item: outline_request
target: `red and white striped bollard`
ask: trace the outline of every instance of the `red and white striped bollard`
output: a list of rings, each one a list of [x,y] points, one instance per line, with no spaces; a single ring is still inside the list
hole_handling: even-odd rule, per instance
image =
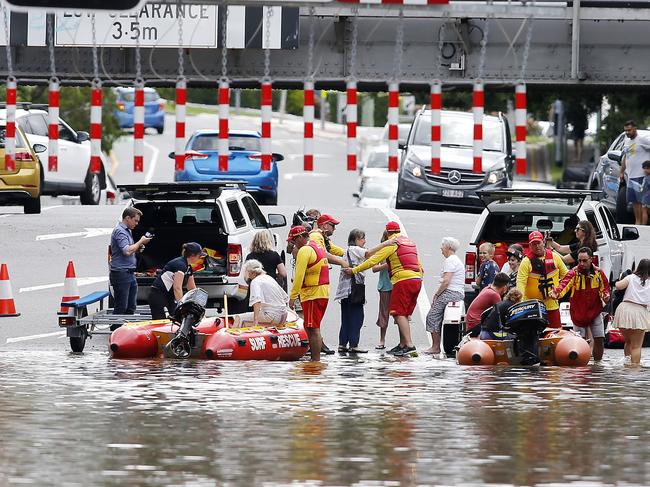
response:
[[[175,158],[175,171],[183,171],[185,164],[185,127],[186,111],[187,89],[186,80],[183,78],[179,78],[176,83],[175,92]]]
[[[91,96],[90,129],[91,159],[90,160],[90,173],[100,174],[101,170],[101,150],[102,128],[102,96],[101,81],[97,79],[92,81]]]
[[[272,104],[272,85],[270,81],[263,81],[261,85],[261,131],[262,135],[261,144],[262,159],[261,170],[268,171],[271,169],[272,156],[271,149],[271,126]]]
[[[143,172],[144,168],[144,94],[144,86],[142,82],[136,82],[134,94],[134,113],[133,117],[134,123],[134,172]]]
[[[515,89],[515,122],[516,174],[525,176],[527,168],[526,140],[527,130],[527,110],[526,87],[525,83],[518,83]]]
[[[221,80],[219,84],[218,95],[219,134],[218,145],[218,163],[220,172],[228,172],[229,154],[229,117],[230,95],[229,83],[225,80]]]
[[[356,171],[357,167],[357,85],[355,81],[348,81],[346,88],[346,114],[347,136],[347,171]]]
[[[473,173],[482,173],[483,138],[483,127],[484,105],[484,91],[483,84],[479,82],[475,82],[473,89],[473,143]]]
[[[58,172],[58,150],[59,128],[59,92],[60,86],[58,78],[52,77],[49,82],[48,125],[48,135],[49,139],[48,144],[48,170],[51,172]]]
[[[7,78],[6,85],[6,121],[5,144],[5,169],[7,172],[11,172],[15,171],[15,139],[16,127],[15,123],[17,94],[17,85],[16,78],[12,76]]]
[[[434,175],[439,175],[441,170],[441,112],[442,104],[441,85],[438,81],[431,85],[430,97],[431,111],[431,170]]]
[[[399,112],[399,87],[398,83],[390,83],[389,86],[388,113],[388,131],[389,141],[388,164],[388,170],[395,173],[398,169],[398,134]]]
[[[314,109],[314,83],[311,81],[304,81],[304,106],[303,110],[304,130],[304,137],[303,141],[304,145],[304,156],[303,167],[304,171],[314,171],[314,156],[313,152],[314,148],[313,139]]]

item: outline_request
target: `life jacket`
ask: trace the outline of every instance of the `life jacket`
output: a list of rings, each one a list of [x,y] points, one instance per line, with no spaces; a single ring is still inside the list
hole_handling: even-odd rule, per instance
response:
[[[547,276],[557,269],[553,256],[552,250],[546,248],[543,262],[542,260],[531,252],[528,255],[531,263],[532,271],[540,275],[538,287],[540,292],[544,299],[548,299],[550,291],[554,288],[553,279]]]
[[[571,292],[571,300],[570,315],[574,324],[581,327],[589,326],[598,316],[603,311],[603,306],[601,296],[601,288],[607,280],[601,269],[596,272],[592,269],[587,275],[575,268],[570,271],[574,273],[571,277],[573,284]]]
[[[391,277],[401,270],[408,270],[416,272],[420,272],[420,266],[416,247],[415,243],[406,237],[401,236],[396,239],[397,251],[390,255],[387,260],[388,269]]]
[[[316,266],[320,266],[319,277],[318,282],[315,286],[325,285],[329,284],[329,267],[327,259],[327,253],[314,241],[310,240],[308,244],[316,253],[317,259],[312,263],[307,265],[307,272]],[[310,286],[302,286],[305,287],[312,287]]]

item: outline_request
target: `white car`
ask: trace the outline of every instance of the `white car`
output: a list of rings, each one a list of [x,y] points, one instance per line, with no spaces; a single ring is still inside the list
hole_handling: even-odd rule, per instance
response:
[[[371,150],[366,158],[364,159],[362,167],[360,169],[359,192],[362,192],[364,187],[365,182],[372,178],[383,175],[388,173],[388,145],[382,145]]]
[[[81,203],[85,205],[96,205],[100,203],[101,190],[106,188],[106,173],[103,160],[100,174],[91,174],[89,170],[91,149],[88,133],[83,131],[75,131],[64,120],[59,118],[58,171],[50,171],[48,165],[48,150],[39,153],[42,169],[43,182],[41,194],[54,196],[65,195],[80,196]],[[48,148],[48,114],[46,110],[32,108],[27,103],[16,110],[16,122],[24,131],[30,145],[41,144]],[[0,117],[4,117],[7,112],[3,109],[0,113]]]
[[[357,206],[363,208],[394,208],[397,191],[397,173],[386,173],[383,175],[376,176],[367,180],[361,192],[353,195],[358,198]]]

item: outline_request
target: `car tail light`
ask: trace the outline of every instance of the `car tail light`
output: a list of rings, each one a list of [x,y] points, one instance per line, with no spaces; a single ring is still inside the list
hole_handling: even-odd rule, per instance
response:
[[[15,160],[18,161],[32,161],[34,160],[30,152],[16,152],[15,155]]]
[[[159,103],[159,107],[160,111],[164,111],[165,107],[165,103],[164,101],[160,101]]]
[[[207,154],[199,152],[193,151],[187,151],[185,154],[185,158],[188,159],[197,160],[201,160],[208,159],[210,156]]]
[[[476,252],[467,252],[465,258],[465,283],[469,284],[473,283],[475,279],[476,265]]]
[[[124,103],[117,103],[117,108],[119,111],[123,111],[125,110],[125,106]]]
[[[228,276],[232,277],[235,276],[235,277],[239,275],[241,271],[242,261],[242,246],[239,244],[228,244],[227,251],[228,257],[227,270]]]

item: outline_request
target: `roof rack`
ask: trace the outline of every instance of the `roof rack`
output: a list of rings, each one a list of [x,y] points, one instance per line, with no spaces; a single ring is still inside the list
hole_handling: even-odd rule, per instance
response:
[[[25,102],[18,102],[17,101],[16,106],[25,110],[36,109],[42,109],[46,110],[49,108],[48,104],[39,103]],[[6,103],[4,102],[0,102],[0,108],[6,108]]]

